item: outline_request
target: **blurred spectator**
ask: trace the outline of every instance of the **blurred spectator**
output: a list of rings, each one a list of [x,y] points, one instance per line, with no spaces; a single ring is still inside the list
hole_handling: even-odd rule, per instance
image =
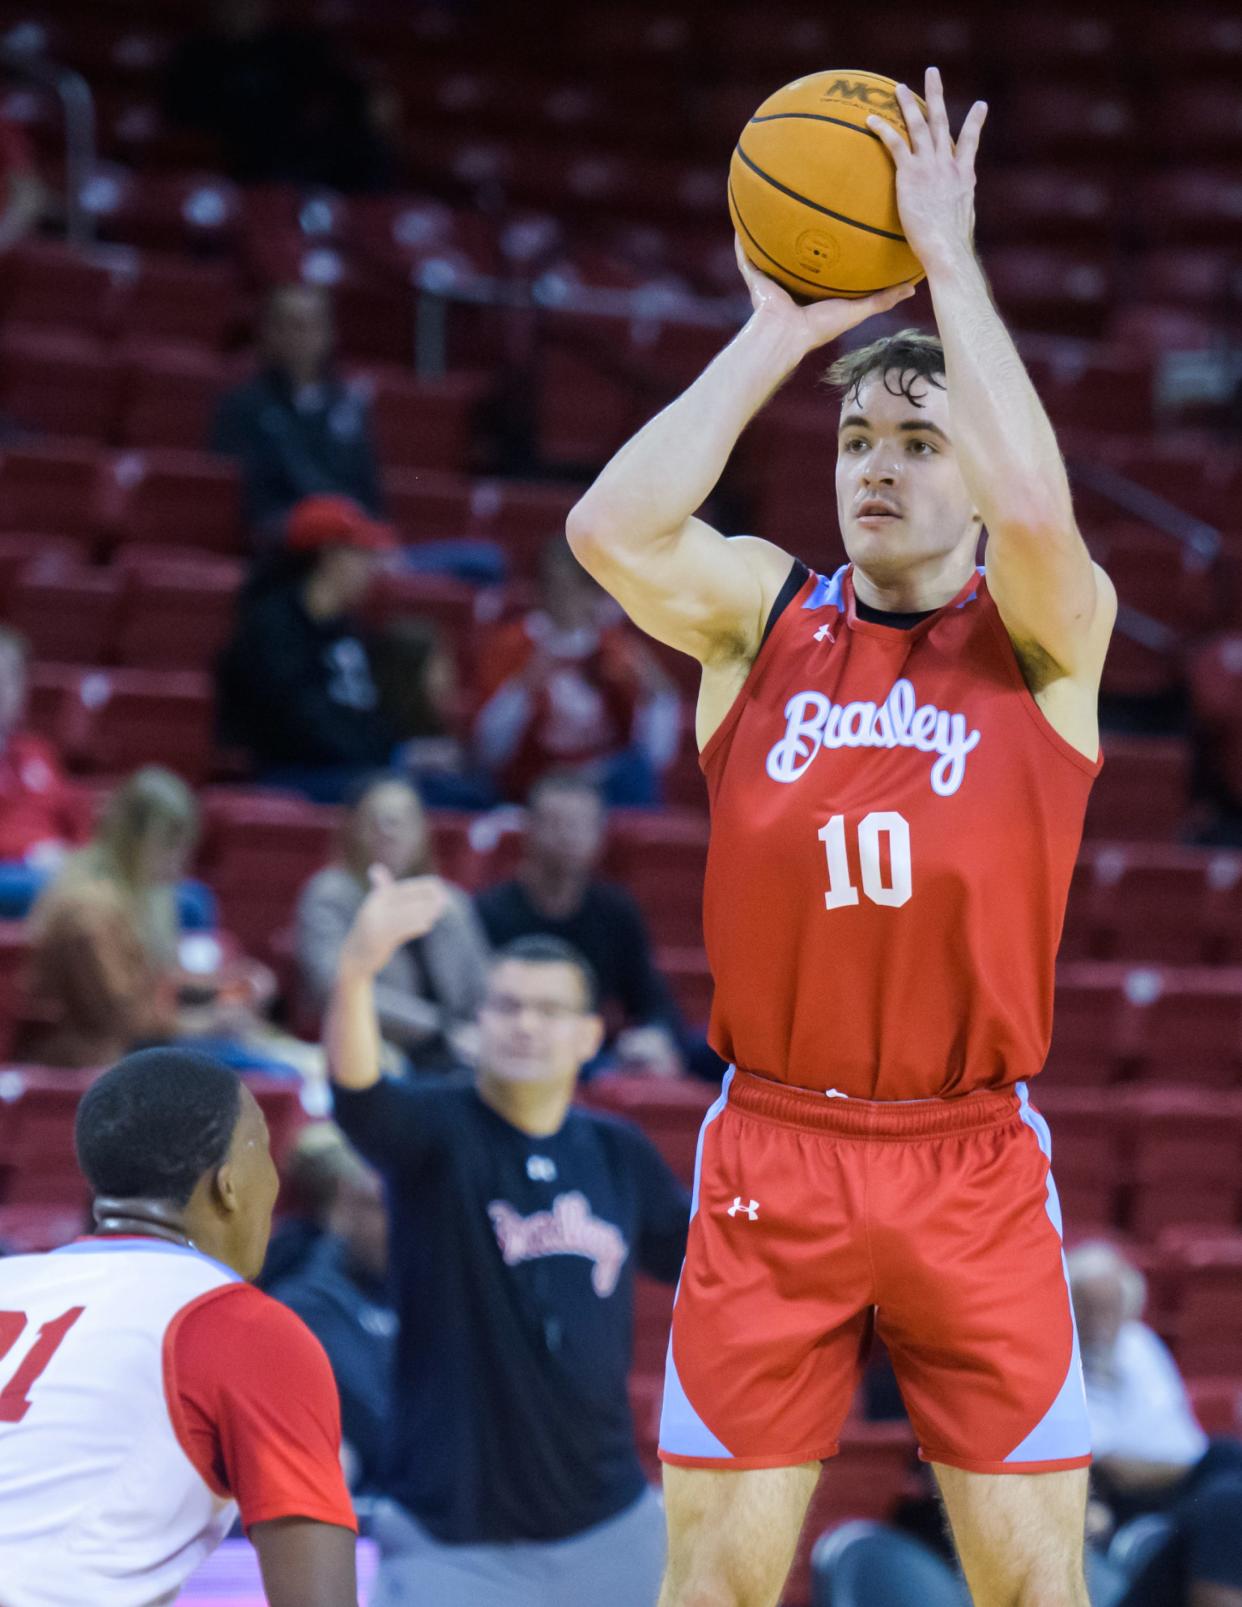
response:
[[[49,874],[61,863],[68,848],[81,842],[85,834],[82,813],[51,743],[26,729],[28,644],[16,633],[0,625],[0,916],[12,918],[24,915]]]
[[[478,810],[494,807],[498,800],[490,780],[474,767],[472,753],[460,733],[463,700],[455,659],[435,621],[409,615],[393,618],[374,640],[372,661],[382,709],[400,745],[401,768],[416,784],[427,807]]]
[[[680,1045],[682,1025],[676,1004],[654,965],[644,917],[630,894],[620,887],[595,878],[606,838],[606,811],[598,789],[573,775],[550,775],[535,785],[530,795],[521,866],[515,878],[477,893],[476,908],[489,941],[498,949],[518,938],[540,933],[569,943],[589,961],[599,979],[604,1015],[616,1035],[609,1056],[621,1064],[632,1062],[651,1072],[674,1076],[684,1070]]]
[[[236,631],[217,668],[218,714],[223,740],[246,747],[266,782],[295,788],[320,801],[339,801],[359,777],[389,764],[395,747],[395,734],[381,710],[367,647],[352,616],[370,585],[382,556],[395,548],[393,533],[344,496],[315,496],[301,501],[290,516],[285,548],[262,561],[241,597]]]
[[[19,128],[8,119],[0,117],[0,254],[9,250],[32,232],[39,222],[45,208],[45,191],[27,140]]]
[[[371,1528],[382,1554],[373,1607],[416,1601],[450,1607],[650,1607],[658,1591],[664,1548],[664,1517],[637,1458],[628,1395],[636,1271],[673,1282],[683,1260],[690,1201],[650,1141],[634,1126],[572,1106],[580,1068],[597,1051],[603,1032],[590,968],[569,946],[549,938],[527,938],[494,957],[479,1018],[481,1049],[473,1088],[381,1077],[372,983],[397,948],[433,928],[447,901],[433,878],[386,884],[382,877],[364,905],[347,940],[326,1025],[338,1122],[387,1183],[394,1296],[399,1316],[391,1457]]]
[[[105,1063],[142,1044],[190,1039],[238,1067],[317,1075],[322,1066],[318,1051],[277,1032],[259,1017],[275,994],[272,973],[209,932],[184,933],[178,905],[178,887],[198,837],[198,810],[188,786],[169,771],[151,765],[135,773],[111,795],[90,844],[70,857],[39,899],[30,917],[31,954],[30,999],[33,1024],[21,1049],[26,1058],[50,1065],[84,1067]]]
[[[376,982],[376,1006],[384,1039],[407,1055],[416,1071],[444,1071],[473,1064],[477,1033],[475,1018],[486,984],[488,944],[468,895],[446,882],[446,912],[429,933],[399,948]],[[389,776],[370,780],[355,799],[344,828],[341,861],[318,872],[302,891],[297,910],[297,954],[304,997],[318,1013],[326,1004],[334,982],[342,945],[370,888],[369,869],[378,863],[398,879],[435,874],[430,834],[421,802],[409,783]]]
[[[398,1322],[388,1294],[388,1224],[382,1181],[347,1145],[342,1154],[326,1231],[311,1248],[303,1267],[269,1289],[273,1296],[296,1312],[324,1346],[337,1384],[341,1405],[342,1453],[351,1490],[374,1490],[382,1471],[392,1406],[392,1383]]]
[[[300,1273],[313,1249],[325,1232],[339,1183],[354,1154],[337,1125],[328,1119],[305,1123],[291,1144],[283,1162],[278,1219],[272,1233],[258,1286],[269,1292],[276,1283]]]
[[[218,139],[228,173],[241,183],[267,182],[321,185],[345,192],[381,190],[393,180],[393,158],[385,137],[386,102],[346,68],[333,44],[319,33],[274,21],[269,0],[215,0],[207,29],[186,39],[171,61],[164,100],[169,117]]]
[[[1210,1441],[1195,1417],[1176,1364],[1161,1340],[1141,1319],[1146,1297],[1145,1279],[1112,1244],[1090,1241],[1069,1252],[1067,1262],[1084,1368],[1093,1457],[1090,1529],[1097,1536],[1142,1514],[1162,1511],[1169,1521],[1169,1535],[1122,1598],[1123,1607],[1236,1607],[1242,1605],[1242,1445],[1229,1439]]]
[[[679,698],[649,649],[613,603],[576,560],[562,536],[546,545],[540,563],[540,604],[537,609],[489,634],[480,654],[476,683],[480,702],[474,729],[478,756],[506,796],[519,799],[549,769],[575,768],[598,783],[609,803],[643,805],[658,803],[658,777],[676,755],[679,736]]]
[[[267,300],[261,330],[260,371],[253,379],[222,397],[212,429],[211,449],[237,460],[242,472],[246,516],[255,534],[268,545],[279,540],[284,518],[299,500],[318,493],[342,493],[375,515],[380,511],[381,499],[369,407],[364,393],[339,377],[333,366],[334,330],[330,300],[323,288],[293,283],[273,290]]]

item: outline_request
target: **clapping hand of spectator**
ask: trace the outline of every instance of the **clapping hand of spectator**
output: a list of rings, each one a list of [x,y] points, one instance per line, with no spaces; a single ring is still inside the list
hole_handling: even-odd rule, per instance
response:
[[[358,913],[343,946],[340,961],[340,973],[371,978],[380,972],[399,947],[426,935],[446,911],[450,900],[444,883],[436,876],[424,876],[395,881],[389,869],[375,864],[369,871],[371,890]]]

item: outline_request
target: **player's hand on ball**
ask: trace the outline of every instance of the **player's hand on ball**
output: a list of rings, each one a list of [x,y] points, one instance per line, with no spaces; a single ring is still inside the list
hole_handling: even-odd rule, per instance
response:
[[[356,916],[342,949],[339,968],[342,974],[372,977],[382,969],[399,947],[426,935],[448,908],[448,894],[443,882],[436,876],[424,876],[396,881],[385,867],[375,865],[370,871],[371,890]]]
[[[988,106],[977,100],[966,115],[956,142],[951,135],[939,69],[930,66],[925,74],[926,117],[908,86],[898,85],[896,93],[910,136],[909,146],[892,126],[872,114],[866,122],[892,156],[895,166],[898,209],[906,239],[926,269],[972,248],[974,221],[975,159]]]
[[[756,316],[778,324],[799,341],[806,352],[828,343],[867,319],[891,308],[914,293],[913,286],[902,284],[856,299],[834,298],[800,306],[784,288],[754,266],[746,256],[735,233],[735,254]]]

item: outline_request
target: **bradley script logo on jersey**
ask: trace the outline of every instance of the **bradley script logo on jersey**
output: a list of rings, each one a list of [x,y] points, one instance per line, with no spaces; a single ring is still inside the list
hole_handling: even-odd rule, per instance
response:
[[[594,1292],[603,1299],[613,1293],[630,1249],[618,1227],[595,1216],[586,1197],[577,1190],[556,1196],[551,1209],[524,1217],[505,1201],[492,1201],[487,1208],[505,1264],[511,1266],[542,1257],[565,1254],[583,1256],[593,1263],[591,1279]]]
[[[793,783],[804,774],[824,746],[831,749],[864,747],[887,748],[904,747],[940,755],[931,768],[931,788],[940,797],[956,794],[963,781],[967,756],[980,742],[980,732],[969,728],[964,714],[945,711],[932,704],[918,705],[916,692],[909,679],[898,678],[882,704],[860,700],[838,705],[822,693],[810,689],[794,695],[785,706],[786,732],[770,749],[766,763],[767,774],[776,782]]]

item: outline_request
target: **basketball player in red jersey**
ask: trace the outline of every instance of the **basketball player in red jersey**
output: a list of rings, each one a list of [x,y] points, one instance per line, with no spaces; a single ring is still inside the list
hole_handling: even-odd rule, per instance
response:
[[[697,381],[618,453],[569,516],[571,548],[644,629],[702,662],[697,731],[714,820],[705,887],[705,933],[716,985],[711,1041],[732,1066],[701,1136],[689,1246],[673,1319],[661,1436],[671,1548],[661,1607],[773,1607],[824,1461],[833,1455],[872,1323],[887,1343],[924,1456],[933,1463],[976,1607],[1087,1607],[1081,1560],[1089,1446],[1078,1349],[1066,1284],[1046,1125],[1026,1097],[1049,1044],[1055,952],[1089,789],[1098,770],[1097,690],[1117,604],[1078,532],[1055,435],[994,305],[972,247],[974,160],[986,107],[973,105],[954,144],[937,70],[926,73],[926,119],[904,85],[898,93],[912,143],[869,121],[894,158],[902,225],[927,274],[940,340],[907,332],[845,357],[831,372],[845,393],[837,446],[838,515],[850,562],[830,578],[815,575],[760,538],[726,539],[695,517],[746,424],[807,354],[902,298],[902,292],[803,307],[742,260],[754,316]],[[981,529],[987,528],[987,574],[974,564]]]

